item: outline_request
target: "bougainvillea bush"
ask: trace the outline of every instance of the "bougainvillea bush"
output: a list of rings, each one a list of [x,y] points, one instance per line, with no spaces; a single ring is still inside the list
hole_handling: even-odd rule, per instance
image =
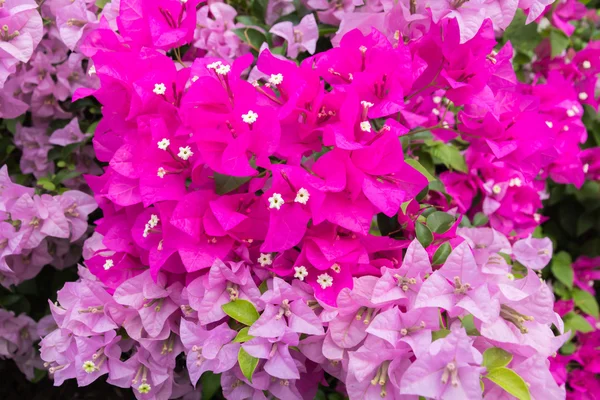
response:
[[[599,18],[592,2],[537,0],[283,0],[221,1],[179,0],[61,1],[6,0],[0,3],[0,116],[2,120],[0,187],[0,282],[4,288],[0,301],[0,357],[15,362],[31,381],[112,390],[112,396],[142,399],[208,398],[247,399],[594,399],[600,372],[600,318],[594,285],[600,278],[598,246],[600,164],[597,81],[600,65]]]

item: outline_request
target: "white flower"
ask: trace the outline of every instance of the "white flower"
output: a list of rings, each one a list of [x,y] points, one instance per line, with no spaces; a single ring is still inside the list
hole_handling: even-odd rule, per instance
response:
[[[166,87],[164,83],[156,83],[154,87],[153,92],[158,95],[164,95],[166,92]]]
[[[333,284],[333,279],[329,274],[325,273],[320,275],[317,278],[317,283],[320,285],[322,289],[325,289],[332,286]]]
[[[302,281],[304,281],[305,277],[308,276],[308,272],[306,268],[307,267],[301,266],[297,267],[294,267],[295,272],[294,277]]]
[[[492,190],[494,194],[500,194],[502,190],[500,186],[496,184],[494,186],[493,184]]]
[[[268,266],[272,265],[272,258],[271,254],[267,253],[268,254],[261,253],[259,259],[258,257],[258,261],[262,267]]]
[[[230,72],[231,68],[229,65],[221,64],[215,70],[218,75],[226,75]]]
[[[545,121],[546,125],[550,128],[553,128],[553,123],[550,121]]]
[[[363,45],[359,47],[359,50],[363,53],[364,53],[368,50],[366,46]]]
[[[568,131],[569,129],[569,128],[566,124],[563,128],[563,131]]]
[[[369,121],[364,121],[360,123],[360,129],[364,132],[371,132],[371,125]]]
[[[282,198],[281,194],[277,193],[273,193],[273,195],[272,196],[268,198],[269,204],[270,209],[274,208],[278,210],[279,210],[284,203],[285,203],[283,199]]]
[[[150,392],[151,391],[151,387],[150,385],[146,383],[143,383],[139,385],[137,390],[138,390],[139,393],[146,394]]]
[[[588,173],[589,169],[589,163],[588,165],[587,163],[583,165],[583,171],[584,173]]]
[[[165,174],[166,176],[166,171],[163,167],[159,167],[157,171],[157,176],[160,178],[164,178]]]
[[[433,110],[432,108],[432,112],[435,116],[439,116],[440,115],[440,111],[438,109],[434,108]]]
[[[582,65],[584,69],[589,69],[591,68],[591,64],[590,61],[586,60],[582,62]]]
[[[518,186],[516,187],[521,187],[522,185],[522,181],[518,177],[516,178],[511,178],[509,182],[509,186],[511,187]]]
[[[369,108],[374,106],[374,104],[370,102],[366,101],[361,101],[361,105],[366,108]]]
[[[83,362],[82,368],[87,374],[92,373],[96,370],[96,366],[94,362],[90,360]]]
[[[309,191],[304,188],[300,188],[298,191],[294,201],[301,204],[306,205],[308,200],[309,200],[310,196]]]
[[[222,65],[221,61],[216,61],[212,63],[207,65],[207,68],[210,69],[215,69]]]
[[[334,272],[339,273],[341,272],[341,267],[338,263],[334,263],[331,267],[331,268]]]
[[[144,229],[143,236],[144,238],[148,237],[149,233],[150,235],[151,226],[150,228],[149,224],[146,224]]]
[[[248,113],[242,115],[242,121],[248,124],[252,124],[257,121],[258,116],[259,115],[251,110],[249,110]]]
[[[94,74],[96,74],[96,69],[94,65],[93,65],[89,68],[88,73],[88,75],[91,76]]]
[[[440,104],[442,100],[442,97],[438,96],[434,96],[436,97],[433,97],[433,102],[436,104]]]
[[[508,273],[507,275],[507,279],[511,280],[509,281],[513,281],[515,280],[515,276],[511,273]]]
[[[188,0],[181,0],[179,1],[183,4],[186,4]]]
[[[170,140],[166,138],[164,138],[157,143],[159,149],[163,150],[167,150],[170,144]]]
[[[566,112],[569,117],[573,117],[575,116],[575,112],[571,109],[568,109]]]
[[[192,82],[196,82],[199,78],[199,76],[193,76],[191,79]]]
[[[185,146],[187,147],[179,147],[179,151],[178,156],[179,157],[184,160],[188,160],[194,154],[189,146]]]
[[[105,270],[108,270],[114,266],[114,263],[112,259],[107,259],[104,264],[103,267]]]
[[[282,83],[283,79],[283,75],[280,73],[276,74],[271,74],[270,78],[268,80],[269,84],[276,86]]]
[[[148,220],[148,225],[152,228],[156,227],[158,223],[160,220],[157,215],[153,214],[152,214],[149,221]]]
[[[584,92],[580,92],[578,95],[579,99],[583,101],[587,100],[588,98],[588,94]]]
[[[538,213],[534,213],[533,216],[535,222],[538,223],[539,223],[541,219],[541,215]]]

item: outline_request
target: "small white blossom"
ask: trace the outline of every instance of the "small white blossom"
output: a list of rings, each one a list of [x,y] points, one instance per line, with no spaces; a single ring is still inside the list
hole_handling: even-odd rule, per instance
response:
[[[274,208],[278,210],[279,210],[284,203],[285,203],[280,193],[273,193],[273,195],[272,196],[268,198],[269,203],[269,207],[272,209]]]
[[[588,173],[589,169],[589,163],[588,165],[587,163],[583,165],[583,171],[584,173]]]
[[[310,196],[309,191],[304,188],[300,188],[298,191],[294,201],[301,204],[306,205],[308,200],[309,200]]]
[[[153,214],[152,214],[149,221],[148,220],[148,225],[152,228],[156,227],[158,223],[160,220],[157,215]]]
[[[366,101],[361,101],[361,105],[366,108],[369,108],[374,106],[374,104],[370,102]]]
[[[268,254],[261,253],[259,259],[258,257],[258,261],[262,267],[268,266],[272,265],[272,258],[271,254],[267,253]]]
[[[166,87],[164,83],[158,83],[154,85],[154,87],[153,92],[158,95],[164,95],[166,92]]]
[[[563,131],[569,131],[569,128],[566,124],[563,128]]]
[[[550,128],[553,128],[553,123],[550,121],[545,121],[546,125]]]
[[[365,53],[367,51],[367,47],[363,45],[362,44],[359,48],[359,50],[363,53]]]
[[[93,65],[89,68],[88,73],[88,75],[91,76],[94,74],[96,74],[96,69],[94,65]]]
[[[317,277],[317,282],[321,287],[323,289],[333,286],[333,277],[326,273],[322,274]]]
[[[331,267],[331,271],[332,270],[337,273],[340,273],[341,271],[341,267],[338,263],[334,263]]]
[[[433,110],[432,108],[432,112],[435,116],[439,116],[440,115],[440,111],[438,109],[434,108]]]
[[[166,171],[163,167],[159,167],[157,171],[157,176],[162,179],[166,175]]]
[[[188,0],[181,0],[179,1],[183,4],[186,4]]]
[[[515,280],[515,276],[511,273],[508,273],[507,275],[507,279],[511,280],[509,281],[513,281]]]
[[[167,150],[170,144],[170,140],[166,138],[164,138],[157,143],[159,149],[163,150]]]
[[[96,366],[94,362],[90,360],[83,362],[82,368],[85,372],[89,374],[94,372],[96,370]]]
[[[369,121],[364,121],[360,123],[360,129],[364,132],[371,132],[371,125]]]
[[[582,65],[584,69],[589,69],[591,68],[591,64],[590,61],[586,60],[582,62]]]
[[[520,187],[522,186],[522,182],[520,178],[516,177],[518,178],[511,178],[509,182],[509,186],[511,187],[518,186],[516,187]]]
[[[270,78],[268,80],[269,84],[276,86],[282,83],[283,81],[283,75],[280,73],[276,74],[271,74]]]
[[[187,147],[179,147],[179,151],[178,156],[179,157],[184,160],[188,160],[194,154],[189,146],[185,146]]]
[[[566,112],[569,117],[573,117],[575,116],[575,112],[571,109],[568,109]]]
[[[578,95],[579,99],[583,101],[587,100],[588,98],[588,94],[584,92],[580,92]]]
[[[221,64],[215,70],[218,75],[226,75],[230,72],[231,68],[229,65]]]
[[[535,222],[538,223],[541,221],[541,215],[538,213],[534,213],[533,216]]]
[[[207,68],[210,69],[215,69],[222,65],[221,61],[216,61],[212,63],[207,65]]]
[[[500,194],[502,190],[500,186],[498,184],[494,184],[492,188],[492,192],[495,194]]]
[[[151,228],[148,223],[147,225],[146,223],[142,237],[147,238],[149,236],[151,229]]]
[[[199,76],[193,76],[191,79],[192,82],[196,82],[199,78]]]
[[[114,266],[114,263],[112,259],[107,259],[104,264],[103,267],[105,270],[108,270]]]
[[[438,96],[434,96],[433,98],[433,102],[436,104],[440,104],[442,100],[442,97]]]
[[[250,109],[247,113],[242,115],[242,121],[248,124],[252,124],[256,122],[259,115],[251,110]]]
[[[307,267],[301,266],[297,267],[294,267],[295,272],[294,277],[295,278],[299,279],[300,281],[304,281],[305,277],[308,276],[308,272],[306,268]]]

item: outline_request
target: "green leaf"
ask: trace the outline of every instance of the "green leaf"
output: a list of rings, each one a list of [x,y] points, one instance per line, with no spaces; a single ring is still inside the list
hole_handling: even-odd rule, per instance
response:
[[[36,383],[40,382],[41,380],[47,376],[47,372],[49,372],[45,369],[42,369],[34,368],[34,375],[32,379],[31,378],[31,382],[35,384]]]
[[[506,367],[510,363],[513,358],[512,354],[500,348],[492,347],[484,351],[483,358],[483,366],[487,368],[488,372],[496,368]]]
[[[89,126],[86,131],[86,133],[91,133],[91,134],[95,133],[95,131],[100,121],[96,121],[89,125]],[[105,1],[103,0],[98,0],[101,1]],[[107,1],[106,1],[107,3],[109,2]]]
[[[458,149],[452,145],[441,142],[433,142],[433,145],[430,150],[431,155],[435,157],[448,168],[456,170],[462,172],[467,172],[466,164],[464,158]]]
[[[439,329],[441,330],[433,331],[432,332],[432,341],[434,341],[438,339],[444,338],[450,334],[450,330],[446,329]]]
[[[214,177],[216,188],[216,193],[220,195],[226,194],[230,192],[235,190],[250,180],[250,177],[237,177],[220,174],[215,172]]]
[[[537,32],[537,24],[533,23],[526,25],[526,16],[522,10],[518,9],[511,23],[504,32],[504,37],[506,40],[511,42],[514,48],[526,53],[534,50],[542,39],[541,35]]]
[[[266,280],[262,282],[261,283],[258,288],[261,294],[264,294],[268,289],[267,281]]]
[[[59,184],[67,180],[75,178],[83,174],[79,171],[71,171],[67,169],[62,169],[64,170],[59,171],[54,178],[54,183]]]
[[[219,374],[215,374],[209,371],[203,373],[200,379],[202,391],[202,399],[210,399],[214,397],[219,392],[221,387],[220,383],[220,379],[221,375]]]
[[[244,300],[238,299],[222,305],[223,311],[229,316],[239,322],[244,324],[248,326],[252,325],[259,317],[259,314],[254,305],[248,301]]]
[[[485,225],[488,223],[489,219],[484,213],[480,212],[477,212],[473,218],[473,226],[477,226],[476,227]]]
[[[258,358],[253,357],[246,352],[243,348],[240,348],[238,355],[238,362],[241,370],[243,374],[248,380],[248,381],[252,382],[252,377],[255,370],[258,364],[259,360]]]
[[[507,392],[521,400],[530,400],[531,396],[528,388],[525,382],[517,373],[510,369],[501,367],[503,368],[496,368],[489,371],[484,377],[495,383]]]
[[[481,336],[480,332],[476,328],[474,323],[474,319],[473,315],[469,314],[462,318],[461,323],[464,328],[469,336]]]
[[[552,29],[550,33],[551,54],[552,58],[553,58],[561,54],[568,46],[570,41],[568,37],[561,31],[556,29]]]
[[[254,50],[258,52],[263,43],[267,41],[266,36],[261,32],[257,30],[250,27],[245,28],[239,28],[233,30],[236,35],[243,41],[251,46]]]
[[[433,232],[441,234],[447,232],[451,228],[455,221],[454,217],[444,212],[437,211],[427,216],[427,225]]]
[[[420,162],[416,160],[411,158],[408,158],[404,161],[418,171],[427,178],[429,182],[435,181],[436,179]]]
[[[50,191],[54,191],[56,188],[55,184],[48,178],[40,178],[37,182],[37,186],[41,187],[45,190]]]
[[[573,335],[577,332],[587,333],[592,331],[595,329],[591,325],[585,318],[580,315],[573,312],[571,312],[563,317],[563,319],[565,326],[565,331],[571,331]]]
[[[96,0],[95,4],[99,9],[103,9],[110,1],[111,0]]]
[[[569,254],[563,251],[556,254],[553,258],[551,264],[551,270],[554,277],[564,284],[571,290],[573,286],[574,273],[572,267],[572,262],[571,258]]]
[[[451,246],[446,242],[441,245],[436,251],[433,256],[433,257],[432,261],[433,265],[440,265],[444,263],[450,254],[452,250]]]
[[[432,243],[433,239],[433,235],[430,229],[426,226],[420,222],[417,222],[415,225],[416,234],[417,238],[422,245],[422,246],[426,248],[427,247]]]
[[[586,313],[595,317],[595,318],[599,318],[600,316],[598,303],[593,295],[585,291],[579,290],[578,289],[573,291],[573,298],[576,306]]]
[[[574,353],[577,349],[577,346],[571,341],[567,342],[560,348],[560,350],[561,354],[565,355],[569,355]]]
[[[243,343],[248,341],[254,338],[254,337],[248,334],[249,328],[250,327],[244,327],[239,331],[234,340],[234,342],[239,343]]]

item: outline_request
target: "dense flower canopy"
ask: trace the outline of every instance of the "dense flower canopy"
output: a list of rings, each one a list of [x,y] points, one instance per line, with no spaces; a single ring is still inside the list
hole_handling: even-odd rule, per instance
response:
[[[569,184],[579,188],[599,177],[598,147],[589,147],[584,115],[599,109],[596,91],[600,60],[599,41],[555,54],[551,44],[540,43],[525,72],[513,68],[522,48],[498,37],[504,29],[544,20],[565,38],[575,34],[569,21],[583,19],[587,10],[573,0],[551,6],[552,1],[496,0],[256,1],[250,6],[233,2],[189,0],[103,2],[47,0],[41,6],[22,0],[0,2],[0,17],[12,21],[3,32],[0,71],[0,118],[17,118],[13,128],[21,172],[37,178],[36,188],[21,185],[3,166],[0,172],[0,283],[7,288],[34,277],[45,264],[74,265],[79,258],[65,259],[72,242],[83,248],[77,281],[67,282],[48,305],[52,316],[39,322],[0,309],[0,356],[13,358],[25,373],[44,368],[57,386],[73,378],[81,388],[101,378],[114,387],[130,388],[137,399],[194,398],[208,373],[217,374],[226,399],[313,399],[324,385],[352,399],[393,399],[566,398],[566,364],[579,362],[581,379],[600,372],[591,357],[598,335],[578,336],[581,346],[576,352],[562,354],[573,342],[573,300],[556,300],[542,270],[556,273],[553,241],[539,234],[550,184]],[[559,275],[558,281],[594,298],[589,281],[600,279],[594,259],[580,258],[568,282]],[[600,330],[592,307],[579,304],[595,330]],[[572,384],[568,393],[589,391],[589,386]],[[41,362],[37,361],[32,342],[39,337]]]

